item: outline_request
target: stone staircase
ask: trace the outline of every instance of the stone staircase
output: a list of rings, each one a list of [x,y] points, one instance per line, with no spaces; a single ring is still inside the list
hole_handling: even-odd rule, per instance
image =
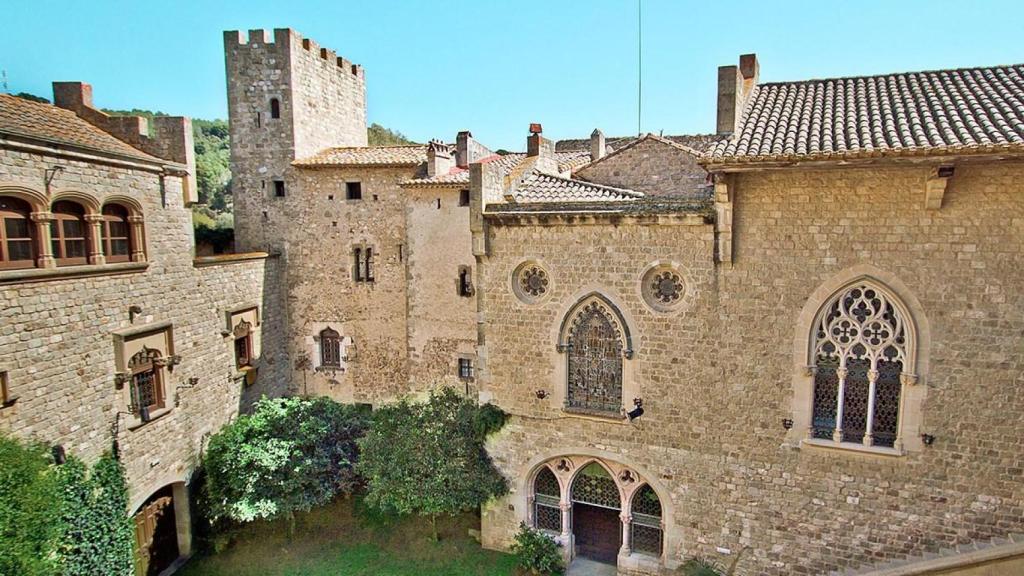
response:
[[[828,576],[914,576],[945,575],[952,576],[960,574],[966,576],[1009,575],[1024,575],[1024,534],[1012,534],[1005,538],[995,538],[989,541],[975,542],[933,552],[929,552],[899,560],[871,566],[830,572]]]

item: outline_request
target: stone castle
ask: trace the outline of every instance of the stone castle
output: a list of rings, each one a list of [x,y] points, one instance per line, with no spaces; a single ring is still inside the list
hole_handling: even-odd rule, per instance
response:
[[[466,131],[424,145],[367,147],[364,69],[288,29],[225,33],[237,254],[194,258],[189,205],[196,201],[189,120],[110,117],[95,108],[86,83],[54,83],[54,107],[0,95],[0,319],[0,428],[91,459],[115,445],[128,471],[143,571],[190,554],[189,483],[208,437],[260,395],[321,395],[370,406],[448,386],[503,408],[512,417],[488,448],[513,490],[481,511],[483,545],[504,550],[522,521],[562,542],[566,555],[615,565],[620,574],[667,574],[693,556],[736,565],[738,574],[1011,574],[1024,569],[1024,443],[1024,69],[1021,65],[762,84],[754,54],[718,69],[718,112],[713,135],[591,137],[553,142],[531,124],[524,153],[496,154]]]

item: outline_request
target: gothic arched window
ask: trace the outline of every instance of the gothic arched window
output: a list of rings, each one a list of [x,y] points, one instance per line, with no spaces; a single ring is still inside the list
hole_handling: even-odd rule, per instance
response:
[[[622,408],[623,360],[631,355],[628,332],[617,310],[606,300],[598,296],[584,298],[570,313],[563,325],[562,334],[563,341],[558,348],[567,354],[567,383],[566,408],[571,409],[609,414],[619,414]]]
[[[819,312],[813,327],[811,347],[811,364],[814,380],[811,437],[842,442],[860,443],[866,446],[894,447],[899,440],[899,422],[902,376],[908,375],[912,368],[908,365],[913,353],[913,328],[902,304],[885,289],[869,281],[860,281],[845,288],[830,298]]]
[[[326,328],[319,333],[321,367],[341,368],[341,335],[336,331],[330,328]]]
[[[538,473],[534,483],[534,516],[536,528],[543,530],[560,533],[562,529],[560,501],[561,493],[558,481],[550,468],[544,465]]]
[[[660,501],[657,495],[649,485],[644,485],[633,496],[631,508],[630,543],[633,550],[660,556],[662,549],[662,511]]]

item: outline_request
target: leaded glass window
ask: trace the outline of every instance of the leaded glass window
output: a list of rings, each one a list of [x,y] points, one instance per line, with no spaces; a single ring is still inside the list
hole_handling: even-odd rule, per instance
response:
[[[616,316],[603,301],[594,299],[578,310],[569,327],[566,349],[568,358],[567,371],[568,386],[566,399],[568,408],[607,413],[619,413],[622,405],[623,339]]]
[[[341,335],[336,331],[330,328],[326,328],[320,332],[319,336],[320,342],[321,366],[338,368],[341,364]]]
[[[133,355],[129,361],[128,367],[131,373],[131,408],[132,412],[139,415],[143,421],[148,420],[149,413],[163,407],[163,396],[162,383],[160,378],[161,356],[160,351],[143,347],[140,351]]]
[[[662,512],[659,497],[649,485],[645,485],[634,494],[631,509],[632,520],[630,525],[631,537],[631,548],[637,551],[659,556],[662,551],[662,543],[663,537],[661,523]]]
[[[910,346],[907,321],[900,312],[901,308],[884,291],[868,282],[860,282],[849,287],[832,298],[823,308],[815,325],[812,349],[814,384],[811,437],[886,447],[894,446],[898,436],[898,420],[901,391],[901,377],[905,371]]]
[[[560,485],[549,467],[545,466],[539,472],[534,483],[534,513],[536,528],[560,533],[562,529],[560,502]]]
[[[591,462],[578,473],[573,483],[571,495],[572,501],[606,508],[621,509],[621,500],[618,488],[614,480],[605,468],[597,462]]]

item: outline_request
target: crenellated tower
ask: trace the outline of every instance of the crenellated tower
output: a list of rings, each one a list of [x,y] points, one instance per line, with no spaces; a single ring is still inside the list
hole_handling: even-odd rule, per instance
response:
[[[231,144],[232,187],[234,203],[236,250],[280,250],[283,244],[285,220],[284,211],[287,197],[297,192],[290,163],[295,159],[310,156],[324,148],[342,146],[365,146],[367,142],[365,79],[363,69],[290,29],[274,29],[272,38],[266,30],[249,30],[247,40],[240,31],[225,31],[224,38]]]

